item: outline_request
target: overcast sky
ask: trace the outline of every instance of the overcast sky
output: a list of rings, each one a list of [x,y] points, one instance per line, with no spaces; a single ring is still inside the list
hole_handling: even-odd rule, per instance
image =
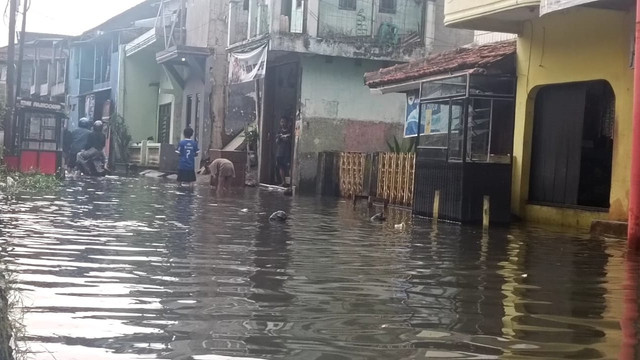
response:
[[[144,0],[31,0],[31,5],[27,19],[27,31],[34,32],[43,32],[70,35],[77,35],[98,25],[117,14],[142,2]],[[8,41],[8,17],[3,15],[0,36],[0,46],[6,45]],[[1,6],[0,13],[4,14],[6,0],[0,2]],[[17,25],[17,32],[21,26],[21,16]]]

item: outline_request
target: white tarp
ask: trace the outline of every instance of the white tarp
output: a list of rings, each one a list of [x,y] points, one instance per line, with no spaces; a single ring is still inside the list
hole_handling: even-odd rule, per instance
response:
[[[542,0],[540,7],[540,16],[555,11],[561,10],[575,6],[590,3],[598,0]]]
[[[232,84],[237,84],[250,81],[264,77],[266,69],[267,53],[267,44],[252,51],[244,53],[233,52],[230,54],[229,81]]]

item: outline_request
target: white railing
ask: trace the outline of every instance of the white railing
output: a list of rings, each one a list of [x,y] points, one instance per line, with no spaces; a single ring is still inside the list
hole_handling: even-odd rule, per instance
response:
[[[43,96],[48,96],[49,94],[49,84],[47,83],[45,83],[40,85],[40,95]]]
[[[56,96],[61,95],[65,93],[65,84],[64,82],[53,85],[51,88],[51,96]]]
[[[158,168],[160,164],[160,157],[162,144],[147,141],[143,141],[129,146],[129,163],[137,165],[143,167],[151,167]]]

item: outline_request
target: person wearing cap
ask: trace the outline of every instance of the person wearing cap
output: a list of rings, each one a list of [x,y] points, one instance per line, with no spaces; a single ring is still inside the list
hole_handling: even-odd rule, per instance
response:
[[[69,168],[72,169],[75,167],[78,153],[80,153],[85,147],[87,143],[88,138],[91,133],[91,124],[87,118],[81,118],[78,123],[78,128],[71,132],[69,138],[68,159],[67,159]]]
[[[105,156],[103,150],[106,143],[106,137],[103,132],[103,125],[101,121],[96,121],[93,125],[93,131],[89,134],[83,151],[78,154],[77,159],[78,164],[87,172],[89,168],[88,163],[99,159],[104,160]],[[102,169],[96,169],[100,173]]]

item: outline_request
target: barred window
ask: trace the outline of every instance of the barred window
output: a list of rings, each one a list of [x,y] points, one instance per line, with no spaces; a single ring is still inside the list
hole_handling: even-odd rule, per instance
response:
[[[396,14],[396,0],[380,0],[379,12],[382,13]]]
[[[356,0],[339,0],[339,9],[344,10],[356,10]]]

